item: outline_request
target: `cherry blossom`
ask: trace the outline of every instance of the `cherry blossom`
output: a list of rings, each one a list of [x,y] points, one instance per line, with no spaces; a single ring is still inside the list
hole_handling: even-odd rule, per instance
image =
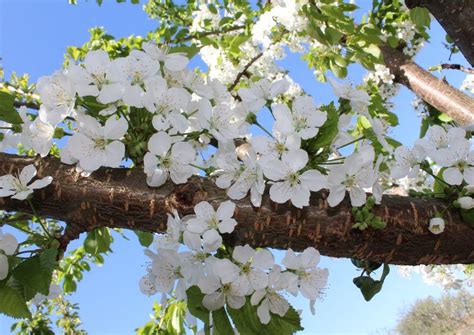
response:
[[[41,179],[37,180],[30,184],[30,182],[36,175],[37,171],[34,165],[31,164],[24,167],[17,177],[9,174],[7,175],[0,176],[0,197],[6,197],[10,196],[14,199],[20,200],[24,200],[28,198],[28,196],[32,194],[34,190],[43,188],[47,186],[52,182],[53,178],[50,176],[45,177]]]
[[[262,162],[264,175],[275,182],[271,187],[269,192],[272,200],[279,203],[283,203],[290,200],[294,206],[300,208],[309,205],[310,192],[322,189],[326,184],[326,177],[316,170],[310,170],[302,171],[308,162],[308,154],[303,150],[300,149],[288,152],[282,155],[282,160],[272,159]]]

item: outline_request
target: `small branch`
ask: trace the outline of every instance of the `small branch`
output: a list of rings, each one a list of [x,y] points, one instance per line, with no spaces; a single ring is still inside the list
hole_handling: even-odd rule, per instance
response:
[[[23,106],[28,108],[38,110],[40,109],[40,105],[34,102],[25,102],[15,101],[13,105],[17,108],[23,107]]]
[[[459,70],[468,74],[474,74],[474,68],[467,68],[459,64],[449,64],[445,63],[440,65],[442,69]]]
[[[254,57],[245,65],[244,69],[240,72],[239,72],[231,86],[228,89],[229,92],[233,91],[236,86],[237,86],[241,79],[248,70],[257,60],[263,56],[263,52],[261,52]]]

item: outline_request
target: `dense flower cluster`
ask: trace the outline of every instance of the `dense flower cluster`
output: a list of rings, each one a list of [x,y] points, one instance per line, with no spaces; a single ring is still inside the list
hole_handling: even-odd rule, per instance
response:
[[[186,290],[192,286],[198,286],[204,295],[202,303],[209,311],[217,310],[226,305],[234,309],[240,309],[246,302],[246,297],[250,297],[251,304],[257,306],[257,314],[263,325],[271,321],[270,312],[284,317],[290,307],[283,294],[287,292],[295,296],[300,293],[313,304],[327,284],[328,270],[317,267],[321,255],[311,246],[299,255],[289,249],[282,261],[284,268],[276,263],[272,254],[268,249],[254,249],[248,245],[231,248],[222,245],[222,234],[232,233],[237,223],[233,217],[236,204],[226,200],[216,210],[207,202],[201,202],[194,207],[195,215],[190,215],[180,218],[178,213],[169,214],[167,233],[159,236],[155,241],[156,253],[148,249],[144,253],[151,258],[151,263],[147,270],[147,274],[140,280],[140,288],[143,293],[149,295],[160,293],[165,297],[172,293],[179,299],[186,299]]]

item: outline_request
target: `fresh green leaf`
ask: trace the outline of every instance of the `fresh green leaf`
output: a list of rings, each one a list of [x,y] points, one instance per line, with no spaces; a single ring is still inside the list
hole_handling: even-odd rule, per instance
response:
[[[0,312],[8,316],[15,318],[31,318],[31,314],[27,306],[26,302],[19,292],[12,288],[8,286],[2,286],[0,289]]]
[[[0,120],[13,124],[22,124],[23,122],[19,114],[16,110],[14,106],[15,97],[5,92],[0,92]]]
[[[12,272],[12,276],[27,288],[44,295],[49,295],[49,289],[52,277],[52,273],[56,265],[57,249],[48,249],[35,256],[30,258],[20,263]]]
[[[139,241],[142,246],[147,247],[148,247],[152,244],[153,240],[153,234],[149,232],[138,231],[134,231],[137,236]]]
[[[430,26],[430,20],[431,22],[430,14],[427,8],[421,7],[417,7],[410,9],[410,18],[413,22],[416,25],[421,28]]]
[[[290,306],[290,308],[285,316],[281,317],[275,314],[271,314],[271,321],[266,325],[262,324],[259,319],[257,313],[257,306],[252,306],[248,297],[246,303],[242,308],[238,309],[226,308],[234,324],[241,335],[259,334],[260,335],[272,335],[276,334],[281,335],[288,335],[293,334],[298,331],[303,330],[301,326],[300,317],[294,308]]]

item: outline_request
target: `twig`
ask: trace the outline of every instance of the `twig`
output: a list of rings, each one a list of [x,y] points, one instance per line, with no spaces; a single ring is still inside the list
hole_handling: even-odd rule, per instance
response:
[[[263,52],[261,52],[258,54],[249,61],[241,72],[239,72],[231,86],[228,89],[228,91],[233,91],[233,90],[238,84],[242,77],[248,70],[259,58],[263,56]]]
[[[474,68],[467,68],[462,65],[458,64],[449,64],[445,63],[440,65],[442,69],[448,69],[455,70],[459,70],[468,74],[474,74]]]
[[[14,101],[13,105],[15,106],[13,107],[19,108],[23,106],[24,106],[31,109],[39,110],[40,106],[39,104],[32,102],[26,102]]]

